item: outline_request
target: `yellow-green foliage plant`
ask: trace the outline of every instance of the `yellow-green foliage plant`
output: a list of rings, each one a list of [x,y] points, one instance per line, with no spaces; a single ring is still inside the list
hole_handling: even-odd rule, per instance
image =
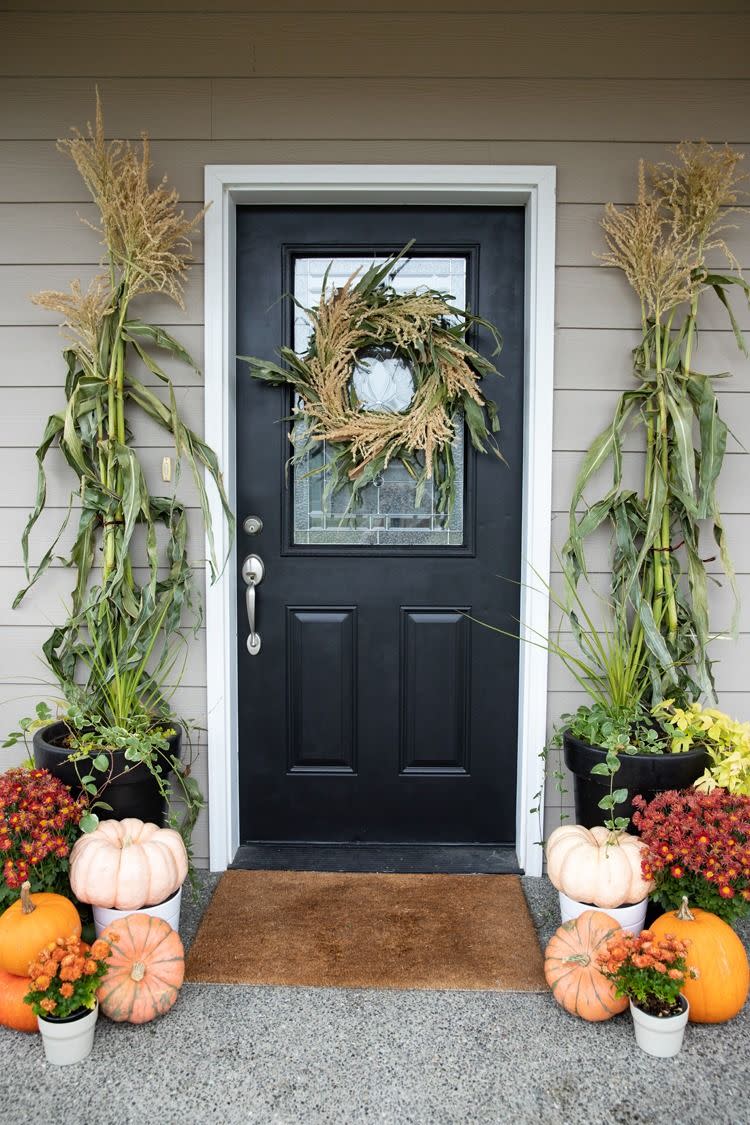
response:
[[[708,648],[711,640],[705,557],[714,553],[699,542],[702,520],[711,527],[726,578],[734,589],[734,575],[716,495],[729,429],[720,416],[713,376],[697,369],[694,356],[700,316],[706,299],[718,300],[725,309],[740,350],[748,355],[728,294],[732,290],[748,300],[750,291],[727,240],[727,218],[740,200],[739,152],[686,142],[677,146],[674,162],[640,166],[637,203],[621,210],[608,203],[602,223],[607,245],[602,264],[622,270],[639,300],[641,339],[633,354],[634,385],[620,396],[613,417],[586,454],[571,497],[568,539],[563,550],[564,567],[574,586],[587,572],[585,541],[599,527],[608,525],[612,535],[612,595],[634,618],[634,630],[644,638],[648,656],[651,704],[669,695],[684,700],[715,696]],[[623,443],[632,428],[642,431],[646,453],[641,487],[634,491],[623,482]],[[597,474],[611,470],[611,483],[598,491]],[[709,264],[720,253],[729,264],[725,272]]]
[[[695,783],[697,788],[709,792],[718,787],[736,795],[750,796],[750,723],[740,723],[718,709],[706,708],[695,702],[682,707],[678,706],[671,700],[666,700],[653,708],[653,715],[670,738],[672,752],[683,752],[705,745],[711,760],[710,766]]]

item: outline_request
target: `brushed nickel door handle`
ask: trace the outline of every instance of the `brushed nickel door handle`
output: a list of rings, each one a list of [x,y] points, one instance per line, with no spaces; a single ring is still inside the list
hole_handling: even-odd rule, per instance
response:
[[[246,557],[242,565],[242,576],[246,584],[246,605],[249,629],[249,633],[246,644],[249,654],[255,656],[261,651],[261,636],[256,630],[256,588],[263,579],[265,571],[263,562],[259,556],[252,554]]]

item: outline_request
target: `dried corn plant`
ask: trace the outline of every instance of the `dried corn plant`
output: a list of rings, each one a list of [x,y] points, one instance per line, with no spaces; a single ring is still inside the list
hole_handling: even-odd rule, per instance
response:
[[[740,201],[742,179],[739,173],[740,154],[729,148],[684,142],[676,148],[673,161],[655,165],[640,164],[637,203],[622,210],[608,203],[602,223],[607,247],[602,264],[622,270],[640,301],[642,339],[633,352],[635,387],[621,394],[611,423],[594,441],[578,474],[570,505],[569,537],[563,551],[563,566],[573,587],[586,573],[585,541],[599,526],[609,524],[613,536],[612,591],[614,603],[633,615],[633,631],[645,641],[652,703],[666,694],[693,698],[715,695],[709,649],[712,633],[709,618],[707,570],[700,543],[701,521],[710,522],[725,574],[735,596],[735,625],[738,605],[733,570],[716,495],[729,429],[720,416],[713,376],[696,370],[693,361],[700,313],[706,298],[717,297],[725,309],[741,352],[748,353],[727,293],[733,289],[747,299],[750,291],[725,236],[733,228],[726,222]],[[646,454],[642,492],[623,486],[623,441],[633,427],[644,432]],[[589,495],[596,475],[608,465],[612,472],[612,485],[596,500]],[[710,252],[723,254],[729,270],[716,270],[707,263]]]
[[[67,339],[64,409],[49,417],[38,451],[37,500],[22,536],[27,583],[14,602],[16,606],[53,561],[61,535],[73,515],[79,522],[71,553],[63,561],[77,571],[69,618],[44,643],[44,653],[66,696],[118,726],[171,712],[163,684],[175,665],[175,642],[180,640],[185,611],[192,609],[199,621],[200,608],[193,594],[193,572],[187,556],[187,512],[175,496],[152,496],[132,441],[130,421],[134,411],[156,422],[173,440],[177,462],[176,481],[183,462],[192,473],[209,537],[212,578],[218,572],[204,472],[217,488],[231,532],[233,522],[215,453],[180,419],[173,385],[157,358],[159,351],[196,368],[186,350],[163,329],[144,322],[130,311],[135,297],[162,293],[182,307],[184,281],[191,262],[191,237],[204,213],[188,219],[178,208],[178,195],[162,181],[151,187],[148,139],[144,136],[140,152],[128,142],[106,139],[98,92],[95,124],[57,146],[73,160],[98,208],[104,252],[100,271],[85,292],[75,280],[67,293],[45,291],[32,298],[41,307],[60,314]],[[29,535],[46,505],[45,459],[52,446],[59,446],[76,479],[65,521],[33,573],[29,567]],[[144,383],[133,367],[138,358],[163,389],[163,395]],[[116,693],[119,703],[113,707],[113,683],[120,689],[127,678],[132,691]],[[166,530],[166,552],[158,549],[158,526]],[[148,576],[142,584],[136,580],[135,567],[145,567]]]
[[[500,429],[495,404],[483,396],[479,380],[497,368],[466,342],[467,333],[475,324],[489,330],[499,353],[501,342],[496,328],[483,319],[451,305],[449,296],[430,289],[398,294],[389,281],[412,243],[383,264],[371,266],[360,278],[356,272],[340,288],[329,294],[326,275],[318,308],[305,310],[313,329],[309,348],[303,357],[285,346],[280,353],[286,368],[261,358],[245,357],[255,377],[275,385],[291,385],[302,404],[295,408],[295,424],[289,436],[294,446],[293,464],[299,465],[324,441],[329,449],[324,504],[340,489],[349,486],[353,499],[394,461],[400,461],[417,481],[416,504],[420,501],[426,481],[433,480],[437,511],[449,514],[455,500],[455,472],[452,446],[457,418],[463,413],[472,443],[478,451],[500,453],[493,435]],[[412,374],[415,392],[407,409],[398,412],[362,409],[351,381],[355,365],[378,348],[404,361]]]

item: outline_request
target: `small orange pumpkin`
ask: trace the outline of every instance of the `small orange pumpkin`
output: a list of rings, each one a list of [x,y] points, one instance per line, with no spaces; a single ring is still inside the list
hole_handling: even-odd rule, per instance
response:
[[[0,917],[0,968],[16,976],[27,976],[30,963],[36,960],[39,954],[46,946],[60,938],[81,935],[81,922],[75,906],[62,895],[46,892],[31,894],[28,880],[22,885],[21,898],[10,906]]]
[[[28,977],[15,976],[5,971],[0,969],[0,1025],[16,1030],[29,1033],[38,1032],[37,1018],[30,1006],[24,1003],[24,997],[30,989],[30,981]]]
[[[545,951],[544,973],[555,999],[565,1010],[588,1021],[604,1021],[625,1010],[628,1005],[627,997],[616,998],[614,985],[605,978],[596,966],[596,958],[606,943],[620,928],[619,924],[605,912],[589,910],[562,925],[552,937]]]
[[[687,963],[698,970],[699,976],[693,980],[687,980],[682,990],[690,1005],[689,1020],[698,1023],[719,1023],[734,1018],[742,1008],[750,990],[750,966],[742,942],[730,926],[713,913],[689,906],[685,895],[679,910],[664,913],[649,927],[655,934],[662,935],[668,933],[685,942],[688,947]]]
[[[131,914],[105,930],[100,937],[112,943],[112,952],[108,962],[107,971],[97,995],[101,1009],[112,1021],[139,1024],[148,1022],[167,1012],[175,1003],[184,978],[184,949],[178,934],[163,919],[145,914]]]

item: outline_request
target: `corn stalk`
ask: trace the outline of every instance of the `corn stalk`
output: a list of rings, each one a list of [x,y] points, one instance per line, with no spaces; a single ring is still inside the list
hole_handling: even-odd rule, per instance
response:
[[[739,348],[747,356],[747,348],[727,295],[731,287],[750,299],[750,287],[739,272],[718,272],[705,267],[707,250],[719,246],[735,264],[727,245],[715,236],[724,205],[735,201],[733,171],[739,157],[728,149],[718,154],[706,146],[680,146],[685,169],[658,165],[654,177],[657,187],[648,193],[642,169],[638,204],[627,213],[609,207],[603,223],[610,251],[603,261],[623,269],[640,298],[642,340],[633,352],[636,387],[620,395],[611,423],[596,437],[579,470],[570,504],[568,539],[562,551],[564,571],[573,588],[588,573],[584,547],[591,534],[603,525],[610,528],[613,543],[611,590],[622,611],[632,615],[634,633],[642,633],[648,655],[651,703],[657,703],[667,694],[693,699],[702,694],[715,699],[709,644],[714,636],[710,623],[707,562],[700,539],[703,521],[710,526],[725,577],[734,597],[734,613],[730,632],[735,633],[739,608],[735,578],[716,492],[730,430],[720,414],[713,377],[694,369],[693,354],[703,296],[713,292],[726,310]],[[640,428],[645,444],[642,490],[634,491],[623,484],[623,446],[627,433]],[[613,482],[603,495],[591,500],[596,474],[609,466]]]
[[[159,291],[182,305],[182,281],[190,260],[188,234],[203,215],[189,221],[176,208],[177,196],[162,183],[152,189],[148,182],[149,160],[147,139],[140,158],[128,143],[105,141],[99,99],[95,129],[60,144],[73,158],[98,205],[105,248],[104,269],[84,294],[76,281],[69,293],[45,292],[34,298],[37,304],[61,313],[72,345],[65,350],[65,407],[49,417],[36,456],[38,467],[36,501],[21,538],[27,583],[13,601],[16,608],[57,557],[58,545],[72,518],[78,521],[73,547],[61,561],[76,572],[67,619],[53,629],[42,650],[70,705],[111,727],[143,730],[144,721],[170,718],[170,695],[179,679],[187,639],[182,629],[202,622],[187,548],[188,518],[185,506],[175,496],[152,495],[132,439],[131,418],[137,413],[161,427],[176,451],[175,490],[184,467],[192,475],[208,536],[210,576],[213,582],[222,566],[215,553],[206,481],[216,487],[231,536],[235,526],[215,453],[180,417],[172,381],[159,362],[164,354],[197,370],[187,350],[167,332],[134,316],[130,306],[136,296]],[[60,449],[76,480],[60,529],[34,569],[29,566],[29,536],[47,504],[46,458],[53,447]],[[185,777],[178,778],[193,821],[201,798]],[[133,365],[139,360],[154,379],[157,388],[145,384]],[[136,577],[139,567],[147,572],[144,581]]]

